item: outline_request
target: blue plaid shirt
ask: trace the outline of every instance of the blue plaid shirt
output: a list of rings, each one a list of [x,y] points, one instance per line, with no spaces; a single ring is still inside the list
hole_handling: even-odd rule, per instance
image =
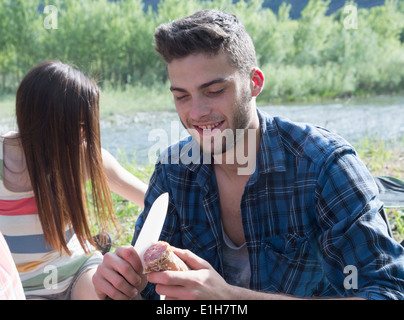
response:
[[[266,115],[258,110],[261,128],[261,141],[255,170],[245,187],[240,206],[251,269],[250,288],[259,291],[286,294],[304,297],[355,296],[371,299],[404,299],[404,249],[388,235],[388,229],[379,211],[382,207],[374,180],[351,146],[344,139],[321,128]],[[189,154],[195,141],[188,138],[171,147],[161,155],[156,165],[145,200],[145,212],[137,219],[134,242],[154,200],[162,193],[168,191],[170,195],[170,202],[167,216],[160,239],[180,248],[186,248],[206,260],[223,276],[222,245],[222,235],[218,189],[213,166],[195,161],[189,163]],[[157,298],[153,285],[149,284],[141,294],[148,298]],[[186,154],[186,161],[181,161]]]

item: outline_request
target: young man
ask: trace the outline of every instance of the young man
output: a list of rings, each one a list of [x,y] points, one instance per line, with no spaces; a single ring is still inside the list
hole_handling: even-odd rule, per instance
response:
[[[200,11],[191,16],[160,26],[155,33],[156,49],[166,62],[168,75],[177,110],[183,124],[191,134],[191,138],[181,141],[162,154],[153,174],[145,201],[145,210],[136,223],[134,243],[153,202],[162,192],[170,192],[170,203],[161,238],[178,248],[176,252],[192,270],[180,272],[168,271],[143,275],[139,257],[132,247],[122,247],[104,257],[104,261],[95,274],[93,281],[101,297],[109,296],[114,299],[133,298],[141,292],[144,298],[157,298],[159,294],[171,299],[271,299],[317,297],[350,297],[370,299],[404,299],[404,261],[403,248],[389,236],[387,227],[379,212],[382,208],[373,179],[351,146],[343,139],[323,129],[266,115],[256,109],[256,98],[264,86],[264,75],[257,65],[253,43],[242,25],[234,15],[216,11]]]

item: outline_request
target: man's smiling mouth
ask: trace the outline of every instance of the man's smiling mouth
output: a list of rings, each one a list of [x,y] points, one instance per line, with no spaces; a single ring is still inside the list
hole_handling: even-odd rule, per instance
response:
[[[218,122],[213,124],[208,125],[196,126],[197,127],[203,130],[204,131],[210,131],[217,127],[222,122]]]
[[[211,123],[197,124],[193,124],[193,127],[197,130],[199,134],[204,135],[209,135],[213,134],[219,130],[220,132],[220,129],[225,121],[224,120],[222,121]]]

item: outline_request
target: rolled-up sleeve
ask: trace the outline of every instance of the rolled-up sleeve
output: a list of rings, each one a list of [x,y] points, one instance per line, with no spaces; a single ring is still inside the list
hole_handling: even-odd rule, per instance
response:
[[[334,288],[343,296],[355,296],[367,299],[404,299],[404,249],[399,243],[389,236],[388,228],[380,213],[383,204],[379,200],[377,187],[372,176],[353,150],[341,150],[333,153],[328,159],[321,172],[316,190],[317,214],[317,220],[322,230],[319,240],[323,262],[323,266],[326,276]]]

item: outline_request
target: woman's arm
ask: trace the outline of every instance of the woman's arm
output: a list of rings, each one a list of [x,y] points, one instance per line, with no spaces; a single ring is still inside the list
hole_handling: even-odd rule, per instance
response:
[[[143,209],[144,207],[144,197],[148,186],[139,179],[122,167],[119,163],[109,152],[104,149],[102,149],[103,166],[107,177],[107,180],[111,190],[116,193],[128,200],[133,202]]]

